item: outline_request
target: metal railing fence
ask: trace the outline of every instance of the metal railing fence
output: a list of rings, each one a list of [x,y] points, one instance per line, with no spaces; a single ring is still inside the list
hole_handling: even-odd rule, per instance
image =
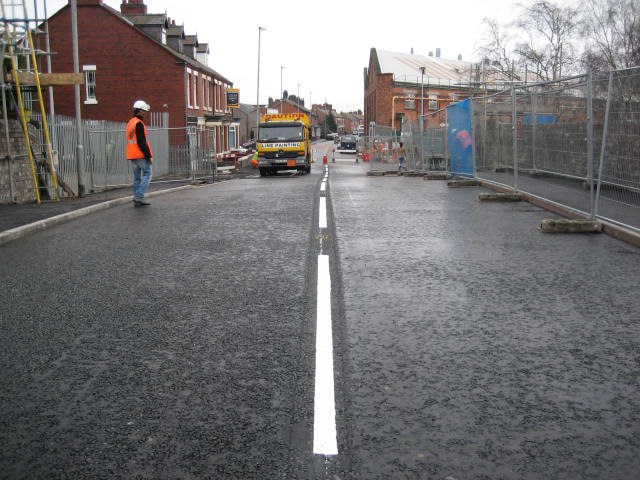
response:
[[[82,120],[82,137],[84,157],[84,178],[87,191],[96,191],[121,186],[130,185],[132,181],[132,171],[129,163],[125,161],[125,135],[126,123],[105,121]],[[78,177],[76,153],[77,137],[77,125],[74,118],[57,115],[49,121],[55,149],[57,153],[57,175],[67,184],[73,187],[78,185]],[[168,132],[166,128],[150,124],[147,128],[149,140],[154,154],[153,172],[154,178],[169,174],[169,153]]]
[[[215,130],[204,126],[190,126],[186,128],[172,129],[168,128],[168,115],[159,113],[151,116],[147,131],[154,155],[153,170],[153,181],[191,180],[213,180],[217,170]],[[87,192],[132,185],[132,170],[129,163],[125,159],[125,135],[126,123],[105,121],[83,120],[82,124],[84,179]],[[48,120],[54,151],[54,162],[58,178],[74,192],[76,192],[78,181],[77,161],[76,157],[77,135],[76,118],[58,115]],[[169,145],[169,136],[172,130],[179,130],[186,143],[182,145]],[[61,188],[61,197],[70,194]]]

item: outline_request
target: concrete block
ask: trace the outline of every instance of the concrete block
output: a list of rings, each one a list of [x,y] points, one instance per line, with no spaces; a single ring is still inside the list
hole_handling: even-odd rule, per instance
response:
[[[478,186],[479,184],[476,180],[468,179],[460,179],[456,180],[452,180],[447,182],[447,186],[450,187],[454,188],[459,187],[471,187]]]
[[[368,176],[384,176],[385,173],[383,171],[379,171],[375,170],[373,171],[369,171],[365,174]]]
[[[485,193],[479,195],[478,200],[481,201],[507,202],[515,202],[522,201],[522,195],[515,193]]]
[[[429,172],[431,173],[424,174],[423,177],[424,180],[446,180],[450,177],[449,176],[446,172]]]
[[[540,228],[542,232],[549,233],[598,233],[603,231],[603,226],[601,222],[589,220],[554,219],[545,219],[541,221]]]

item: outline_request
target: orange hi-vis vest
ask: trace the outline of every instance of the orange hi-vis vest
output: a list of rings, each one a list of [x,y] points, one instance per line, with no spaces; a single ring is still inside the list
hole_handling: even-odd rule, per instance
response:
[[[137,144],[136,127],[138,122],[142,122],[139,118],[133,117],[128,121],[126,128],[126,160],[136,160],[145,158],[145,155]],[[143,126],[146,140],[148,136],[146,127],[143,122]],[[147,140],[147,145],[151,154],[153,155],[151,147]]]

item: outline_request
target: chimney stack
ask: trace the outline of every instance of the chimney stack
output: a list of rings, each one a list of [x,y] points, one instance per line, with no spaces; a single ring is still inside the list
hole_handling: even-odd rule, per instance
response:
[[[127,15],[143,15],[147,14],[147,7],[143,0],[124,0],[120,7],[121,14],[126,16]]]

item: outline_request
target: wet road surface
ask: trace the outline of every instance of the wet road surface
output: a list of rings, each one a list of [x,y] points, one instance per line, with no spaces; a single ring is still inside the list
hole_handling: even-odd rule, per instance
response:
[[[530,204],[478,203],[479,188],[447,189],[445,182],[402,177],[365,177],[368,166],[341,154],[330,164],[325,194],[320,193],[323,167],[316,162],[311,175],[246,178],[154,197],[150,209],[117,206],[0,246],[2,288],[0,477],[11,478],[445,479],[634,478],[640,466],[639,342],[640,250],[604,235],[548,235],[537,230],[540,220],[554,216]],[[312,454],[317,254],[329,256],[334,347],[336,419],[338,456]],[[323,195],[327,200],[327,229],[318,230],[318,203]]]

